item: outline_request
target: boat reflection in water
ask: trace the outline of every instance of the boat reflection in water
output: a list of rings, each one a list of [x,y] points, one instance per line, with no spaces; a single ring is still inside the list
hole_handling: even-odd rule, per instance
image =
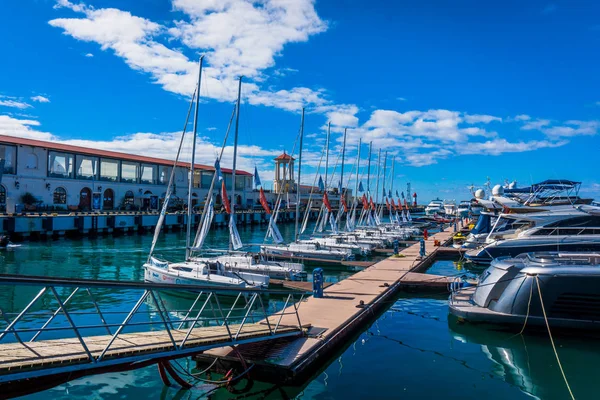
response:
[[[559,369],[556,358],[552,350],[547,332],[541,331],[519,335],[509,332],[496,330],[490,326],[480,325],[460,324],[450,316],[449,326],[454,339],[462,343],[480,344],[482,353],[493,363],[492,373],[498,377],[536,399],[566,399],[570,396]],[[553,336],[563,368],[576,399],[588,399],[599,398],[590,383],[597,380],[597,366],[600,362],[600,345],[596,339],[586,338],[583,346],[581,335],[576,336]]]

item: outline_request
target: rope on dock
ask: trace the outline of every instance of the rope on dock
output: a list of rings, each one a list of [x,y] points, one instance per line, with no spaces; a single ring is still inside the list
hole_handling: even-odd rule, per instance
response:
[[[545,322],[549,335],[553,350],[560,370],[572,400],[575,400],[575,398],[568,381],[558,354],[556,348],[551,332],[544,305],[542,297],[542,294],[538,276],[536,275],[535,277],[537,285],[542,310]]]

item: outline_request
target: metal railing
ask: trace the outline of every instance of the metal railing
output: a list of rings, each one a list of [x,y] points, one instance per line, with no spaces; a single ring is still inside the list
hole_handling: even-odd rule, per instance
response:
[[[131,362],[131,354],[137,354],[137,361],[145,350],[150,358],[183,356],[212,347],[232,345],[283,336],[300,335],[303,329],[297,309],[305,294],[279,290],[242,289],[219,286],[179,285],[135,282],[104,281],[9,275],[0,275],[0,291],[8,287],[19,297],[23,297],[29,287],[40,288],[21,309],[8,309],[0,300],[0,358],[0,382],[4,380],[3,364],[15,361],[2,349],[5,345],[12,346],[17,342],[33,352],[29,362],[35,363],[36,358],[33,344],[39,342],[48,343],[55,340],[73,339],[69,343],[79,344],[90,368],[122,358],[123,362]],[[148,344],[137,344],[127,339],[131,334],[152,332],[165,339],[154,351],[148,351]],[[281,308],[264,300],[264,294],[279,296]],[[124,345],[128,351],[122,357],[111,350],[123,353]],[[40,354],[39,358],[57,358]],[[94,343],[94,349],[90,351],[90,343]]]

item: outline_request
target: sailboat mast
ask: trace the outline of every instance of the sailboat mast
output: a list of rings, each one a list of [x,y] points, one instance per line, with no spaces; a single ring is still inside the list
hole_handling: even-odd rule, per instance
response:
[[[354,196],[356,200],[358,196],[359,174],[360,167],[361,149],[362,140],[360,137],[359,139],[358,150],[357,161],[356,180],[355,185]]]
[[[393,156],[392,159],[391,179],[390,193],[391,192],[392,192],[392,196],[391,196],[393,199],[393,195],[394,179],[395,178],[394,176],[395,158],[395,156]]]
[[[325,174],[325,191],[327,191],[328,185],[328,177],[329,159],[329,155],[330,135],[330,128],[331,122],[328,122],[328,126],[326,142],[326,153]]]
[[[234,149],[233,156],[232,177],[231,200],[231,213],[230,218],[235,218],[235,207],[236,199],[235,201],[236,178],[237,152],[238,140],[239,126],[240,106],[241,94],[242,76],[239,77],[238,92],[236,108],[236,121],[234,135]],[[232,250],[232,240],[230,235],[229,244],[229,249]]]
[[[340,194],[339,192],[340,197],[340,201],[341,201],[341,197],[343,194],[343,178],[344,172],[345,152],[346,142],[347,132],[347,128],[345,128],[344,131],[343,141],[342,154],[341,164],[340,179],[340,187],[339,185]]]
[[[298,181],[296,187],[296,201],[295,224],[295,241],[297,242],[299,238],[299,216],[300,206],[301,192],[300,188],[301,184],[301,172],[302,152],[303,144],[304,122],[304,118],[305,110],[303,107],[302,110],[301,124],[300,137],[299,149],[298,170]]]
[[[376,193],[376,198],[375,202],[377,207],[379,204],[379,184],[381,169],[381,149],[379,149],[378,153],[377,164]]]
[[[192,194],[194,178],[195,154],[198,122],[199,98],[201,83],[203,60],[204,56],[201,56],[199,62],[199,69],[198,82],[196,90],[194,125],[192,139],[192,149],[188,187],[187,217],[186,236],[186,261],[190,255],[191,227],[192,227]]]
[[[368,166],[367,177],[367,191],[370,197],[371,194],[370,189],[370,181],[371,165],[372,145],[372,140],[369,144]]]
[[[387,193],[385,189],[386,178],[387,162],[387,151],[386,149],[384,157],[383,172],[383,192],[386,193]],[[382,197],[382,203],[384,199]],[[384,195],[383,197],[385,198],[386,196]]]

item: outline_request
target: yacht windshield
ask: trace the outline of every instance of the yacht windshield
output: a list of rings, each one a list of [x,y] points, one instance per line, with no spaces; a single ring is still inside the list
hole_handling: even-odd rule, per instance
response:
[[[493,217],[489,214],[481,214],[479,217],[475,226],[471,231],[472,234],[476,234],[489,233],[491,228],[491,217]]]

